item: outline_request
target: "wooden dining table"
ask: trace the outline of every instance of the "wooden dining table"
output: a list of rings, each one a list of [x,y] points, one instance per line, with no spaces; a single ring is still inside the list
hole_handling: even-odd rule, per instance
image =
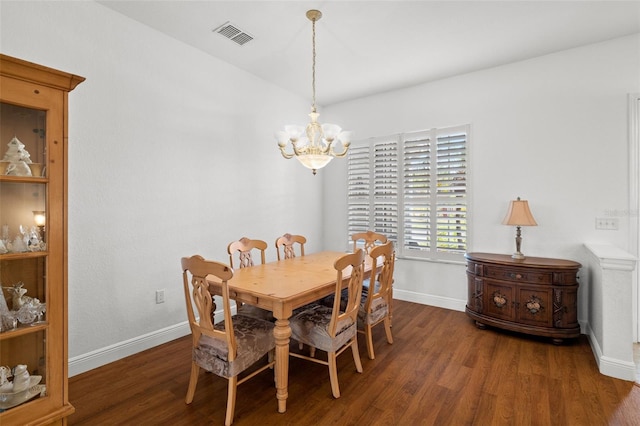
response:
[[[234,270],[233,278],[228,281],[230,297],[238,302],[245,303],[271,311],[275,319],[274,335],[276,343],[275,358],[276,396],[278,403],[278,412],[285,413],[288,394],[289,345],[291,332],[289,320],[294,309],[334,293],[337,276],[334,261],[347,253],[343,252],[324,251],[297,257]],[[371,273],[371,259],[366,255],[365,268],[365,278]],[[210,288],[212,295],[216,293],[215,288]],[[351,275],[346,273],[345,279]]]

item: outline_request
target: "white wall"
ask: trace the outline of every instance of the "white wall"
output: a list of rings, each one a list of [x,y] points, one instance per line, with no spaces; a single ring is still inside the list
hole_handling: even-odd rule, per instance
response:
[[[69,194],[69,353],[72,360],[111,350],[110,357],[99,359],[98,364],[156,343],[155,334],[164,329],[168,339],[187,328],[173,328],[186,321],[179,259],[195,253],[227,263],[226,245],[243,236],[266,240],[272,246],[277,236],[289,232],[307,235],[309,253],[322,248],[322,228],[316,225],[320,219],[322,182],[293,160],[282,159],[273,135],[289,120],[307,120],[308,102],[92,2],[1,2],[1,53],[87,77],[70,95]],[[155,304],[155,289],[166,289],[166,303]],[[275,259],[275,251],[270,247],[269,260]]]
[[[522,252],[529,256],[556,257],[576,260],[586,265],[587,255],[583,247],[584,241],[609,243],[628,251],[629,215],[619,217],[619,231],[595,230],[595,217],[606,217],[614,210],[625,211],[628,207],[627,95],[640,89],[640,35],[630,36],[392,92],[334,105],[324,110],[325,115],[363,139],[400,132],[470,123],[472,127],[470,147],[470,251],[512,253],[515,249],[515,229],[501,225],[510,200],[519,196],[528,200],[539,227],[523,227]],[[394,296],[463,310],[467,295],[464,266],[415,261],[400,260],[396,268]],[[324,197],[332,203],[325,203],[325,243],[328,249],[342,247],[346,232],[345,162],[334,162],[327,167]],[[587,317],[588,278],[583,270],[579,295],[579,318],[583,325]]]

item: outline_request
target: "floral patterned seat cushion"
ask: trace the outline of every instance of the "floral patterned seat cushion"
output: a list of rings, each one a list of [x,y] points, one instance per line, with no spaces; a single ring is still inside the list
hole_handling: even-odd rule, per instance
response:
[[[273,333],[274,323],[254,318],[235,315],[233,319],[234,332],[237,346],[237,355],[234,361],[228,362],[228,356],[229,352],[226,340],[202,335],[197,347],[193,351],[193,359],[201,368],[223,377],[232,377],[237,375],[253,364],[268,352],[276,347]],[[224,321],[214,325],[215,330],[224,331]]]
[[[338,324],[336,337],[332,338],[329,333],[328,328],[331,319],[332,309],[322,305],[314,305],[309,308],[297,314],[290,319],[290,324],[293,338],[298,341],[324,351],[329,352],[335,352],[347,343],[356,333],[356,324],[350,319],[344,319]]]
[[[358,313],[358,321],[367,324],[372,324],[376,323],[387,315],[388,311],[388,305],[385,299],[380,297],[376,298],[372,301],[371,308],[371,312],[367,313],[365,310],[365,304],[368,296],[363,294],[360,305]]]

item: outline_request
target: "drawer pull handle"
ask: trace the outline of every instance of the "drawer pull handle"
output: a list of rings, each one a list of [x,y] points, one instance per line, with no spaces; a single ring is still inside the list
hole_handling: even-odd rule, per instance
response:
[[[513,273],[509,274],[510,276],[510,278],[515,279],[522,279],[522,275],[518,273],[519,274]]]

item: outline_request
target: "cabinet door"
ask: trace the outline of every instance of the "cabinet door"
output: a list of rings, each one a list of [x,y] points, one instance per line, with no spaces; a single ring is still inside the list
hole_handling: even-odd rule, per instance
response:
[[[517,286],[518,300],[517,320],[522,323],[539,326],[548,327],[552,326],[552,318],[553,308],[551,292],[551,288],[544,288],[537,286]]]
[[[490,316],[507,320],[514,320],[514,293],[513,284],[505,283],[504,284],[498,281],[493,281],[485,280],[485,284],[486,288],[484,296],[484,304],[485,314]]]
[[[483,313],[483,286],[484,284],[482,279],[470,273],[467,273],[468,281],[468,299],[467,308],[478,313]]]
[[[553,287],[553,325],[557,328],[574,328],[579,327],[577,315],[577,286],[565,287]]]
[[[0,104],[0,158],[3,162],[0,177],[0,279],[3,293],[0,299],[0,314],[2,329],[0,336],[0,365],[12,368],[24,364],[29,377],[27,391],[16,392],[12,382],[0,399],[0,424],[29,424],[36,418],[43,418],[59,410],[63,403],[64,352],[64,255],[64,182],[63,117],[64,97],[60,90],[3,77]]]

